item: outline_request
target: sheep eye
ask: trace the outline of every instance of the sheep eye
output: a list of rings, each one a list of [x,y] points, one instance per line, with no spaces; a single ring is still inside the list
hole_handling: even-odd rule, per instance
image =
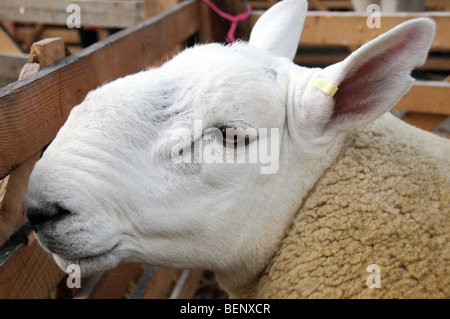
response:
[[[228,126],[223,126],[219,128],[222,134],[222,140],[223,144],[225,147],[230,146],[234,146],[234,148],[238,148],[237,147],[242,140],[244,140],[244,144],[247,146],[249,143],[249,137],[247,136],[242,136],[235,128]]]

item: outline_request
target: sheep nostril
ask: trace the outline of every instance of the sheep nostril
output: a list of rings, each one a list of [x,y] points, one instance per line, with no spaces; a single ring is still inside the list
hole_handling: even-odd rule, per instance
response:
[[[69,211],[56,204],[32,205],[26,205],[26,212],[29,220],[34,229],[38,226],[48,222],[56,222],[71,214]]]

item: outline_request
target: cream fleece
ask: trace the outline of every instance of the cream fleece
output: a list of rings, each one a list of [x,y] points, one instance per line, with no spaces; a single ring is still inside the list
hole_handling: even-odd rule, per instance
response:
[[[340,155],[317,183],[305,200],[284,240],[270,263],[259,277],[238,291],[229,292],[231,297],[242,298],[450,298],[450,141],[408,125],[390,115],[386,114],[365,128],[351,133]],[[380,266],[380,288],[368,288],[366,280],[372,274],[366,271],[371,263]]]

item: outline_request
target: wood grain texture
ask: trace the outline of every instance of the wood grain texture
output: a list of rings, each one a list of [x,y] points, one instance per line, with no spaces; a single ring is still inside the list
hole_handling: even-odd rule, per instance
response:
[[[34,233],[31,233],[28,244],[23,244],[14,255],[5,262],[0,268],[0,299],[23,299],[48,298],[49,294],[61,280],[64,276],[64,274],[54,261],[50,253],[45,251],[34,238]]]
[[[143,18],[146,19],[158,14],[176,5],[179,1],[180,0],[142,0],[142,6]]]
[[[414,18],[423,17],[427,17],[433,19],[437,24],[436,34],[430,50],[443,51],[448,51],[450,47],[450,12],[431,12],[411,13],[399,13],[381,14],[381,28],[369,28],[366,23],[368,15],[354,12],[313,12],[309,11],[304,26],[300,41],[300,45],[343,45],[357,47],[369,41],[386,32],[401,23]],[[257,20],[262,15],[262,11],[252,13],[250,20],[251,27],[253,27]]]
[[[170,293],[169,290],[174,284],[175,280],[181,272],[181,270],[161,267],[159,267],[156,271],[141,298],[144,299],[167,299]]]
[[[64,42],[62,38],[58,37],[54,38],[50,38],[41,40],[36,42],[31,45],[30,57],[27,63],[38,63],[42,69],[43,68],[51,65],[66,57]]]
[[[3,28],[3,26],[0,26],[0,51],[2,52],[15,53],[23,53],[22,49],[20,47],[12,38],[8,33],[6,29]],[[2,19],[0,19],[0,20],[4,20]]]
[[[141,1],[131,1],[79,0],[75,1],[71,0],[2,0],[0,3],[0,20],[7,20],[28,23],[39,23],[59,25],[66,25],[67,20],[74,11],[67,12],[69,4],[75,4],[79,5],[81,22],[83,26],[88,25],[106,27],[127,27],[135,24],[142,20],[142,5]]]
[[[17,231],[26,222],[25,213],[24,200],[27,189],[29,177],[34,166],[42,154],[42,150],[39,151],[26,160],[16,169],[10,174],[8,180],[2,180],[0,186],[3,190],[0,195],[0,245]],[[64,47],[64,43],[61,38],[53,38],[40,41],[33,44],[28,62],[23,66],[18,79],[33,75],[41,69],[63,59],[66,55]]]
[[[407,123],[414,126],[427,131],[432,131],[448,117],[444,115],[432,114],[409,112],[400,118]]]
[[[135,263],[125,263],[119,265],[113,269],[105,272],[100,280],[97,284],[88,298],[91,299],[118,299],[122,298],[131,281],[139,270],[139,264]]]
[[[446,115],[450,115],[450,83],[437,81],[416,81],[412,87],[400,101],[395,105],[394,109],[404,110],[408,111],[424,113]]]
[[[0,181],[1,187],[5,189],[0,196],[0,246],[23,225],[26,221],[24,202],[29,177],[34,166],[41,156],[41,150],[23,163],[9,175],[7,179]]]

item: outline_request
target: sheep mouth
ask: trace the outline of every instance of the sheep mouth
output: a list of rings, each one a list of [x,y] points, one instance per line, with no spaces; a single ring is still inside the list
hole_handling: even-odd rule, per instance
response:
[[[97,254],[87,255],[79,257],[70,256],[63,254],[53,253],[54,258],[59,267],[64,271],[68,271],[68,265],[76,265],[80,266],[83,277],[88,276],[94,273],[114,268],[120,261],[118,253],[120,242],[109,249]]]
[[[63,258],[68,261],[73,261],[73,263],[79,262],[88,261],[100,258],[104,258],[106,256],[110,254],[113,254],[118,248],[120,244],[121,243],[117,243],[111,248],[95,254],[90,254],[79,256],[74,257],[74,255],[61,254],[56,252],[53,252],[53,254],[57,255],[62,258]]]
[[[117,251],[118,248],[120,244],[120,242],[116,244],[111,248],[102,252],[95,254],[90,254],[80,257],[74,257],[76,258],[71,257],[67,257],[63,255],[58,255],[67,260],[80,261],[78,262],[88,261],[100,258],[102,258]]]

